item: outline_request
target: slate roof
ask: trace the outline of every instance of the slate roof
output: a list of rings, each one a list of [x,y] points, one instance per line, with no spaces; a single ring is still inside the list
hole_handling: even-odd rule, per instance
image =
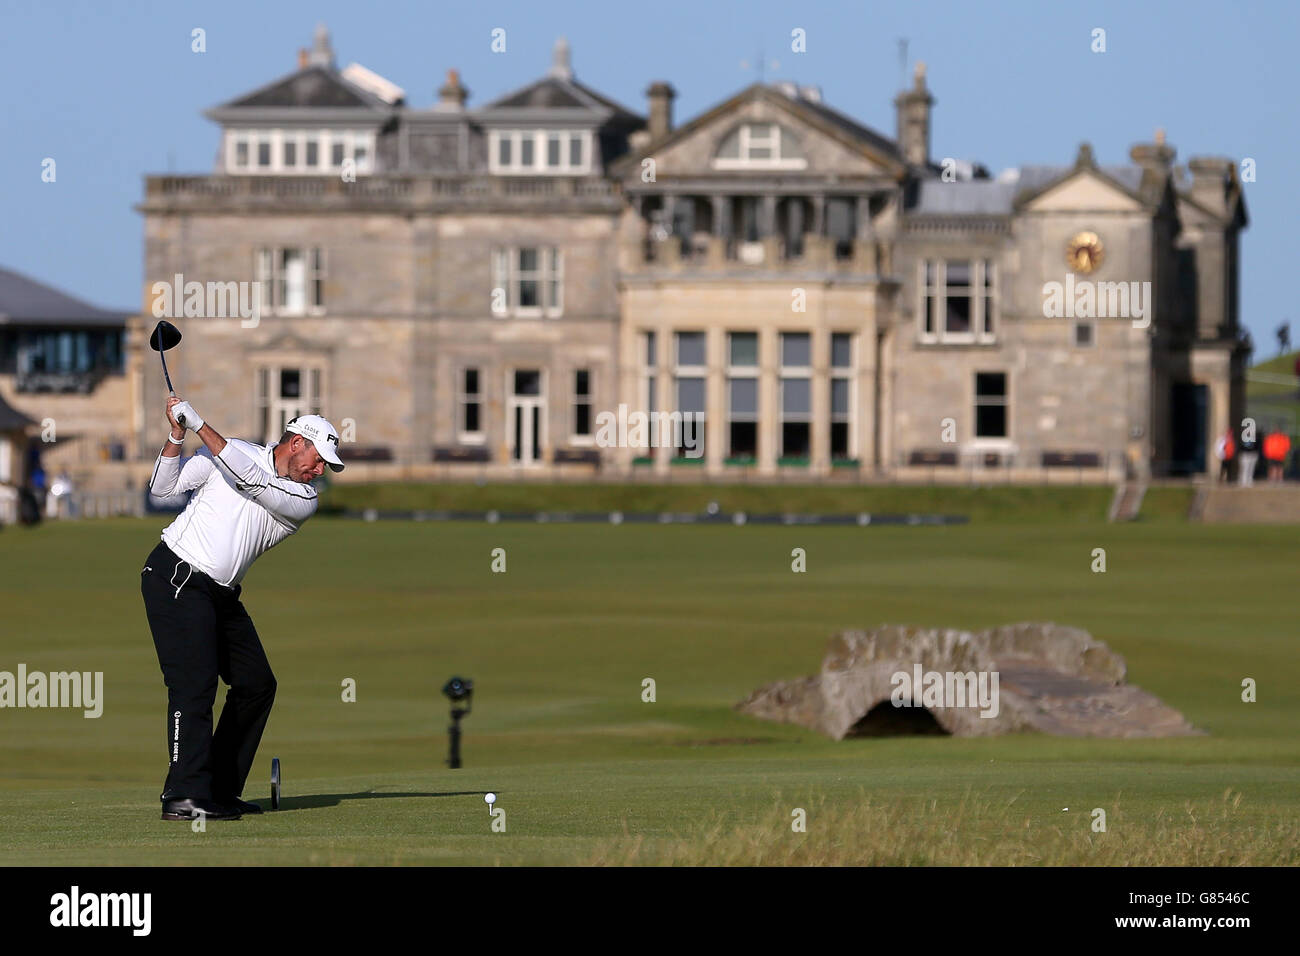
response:
[[[920,181],[915,202],[907,211],[910,215],[1011,215],[1018,196],[1035,193],[1075,171],[1075,166],[1029,165],[1013,171],[1019,175],[1015,178],[980,179],[945,183],[937,178]],[[1139,194],[1144,170],[1137,165],[1100,166],[1097,170],[1134,194]]]
[[[507,94],[479,108],[475,113],[486,113],[495,110],[530,108],[544,109],[563,108],[589,109],[601,112],[608,111],[613,117],[634,122],[644,122],[644,118],[578,81],[554,76],[547,76],[522,88]]]
[[[24,429],[29,426],[37,424],[36,420],[32,419],[8,404],[2,396],[0,396],[0,431],[14,431]]]
[[[46,325],[97,326],[108,327],[125,325],[125,320],[130,313],[97,308],[53,288],[14,271],[0,268],[0,325]]]
[[[312,65],[278,79],[260,88],[221,105],[218,110],[249,108],[366,108],[389,111],[393,106],[379,97],[345,79],[336,69],[320,65]]]

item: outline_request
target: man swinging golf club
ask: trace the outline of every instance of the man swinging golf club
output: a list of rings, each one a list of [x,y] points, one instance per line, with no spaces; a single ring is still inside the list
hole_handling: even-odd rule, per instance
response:
[[[261,808],[240,798],[274,700],[276,682],[253,624],[240,600],[241,580],[256,558],[297,530],[317,509],[317,494],[310,482],[322,474],[325,466],[341,472],[336,429],[322,417],[308,414],[291,420],[279,442],[266,446],[220,436],[191,406],[173,395],[166,400],[171,434],[154,467],[149,486],[153,497],[164,502],[194,491],[185,509],[164,531],[142,570],[141,590],[168,696],[167,743],[171,762],[161,798],[163,820],[236,819],[243,813],[261,813]],[[182,462],[180,455],[186,428],[193,430],[206,446]],[[230,687],[214,734],[213,712],[219,675]]]

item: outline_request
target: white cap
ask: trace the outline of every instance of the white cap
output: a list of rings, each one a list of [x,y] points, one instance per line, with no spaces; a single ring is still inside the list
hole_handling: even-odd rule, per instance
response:
[[[344,466],[338,455],[339,435],[330,422],[318,415],[304,415],[292,419],[286,426],[286,430],[304,437],[311,441],[320,455],[329,465],[334,472],[341,472]]]

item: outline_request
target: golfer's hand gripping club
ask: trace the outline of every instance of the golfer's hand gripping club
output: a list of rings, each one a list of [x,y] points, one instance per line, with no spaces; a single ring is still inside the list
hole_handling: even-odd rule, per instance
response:
[[[196,433],[204,426],[205,422],[189,403],[173,396],[168,399],[168,417],[178,427],[184,429],[188,428]]]

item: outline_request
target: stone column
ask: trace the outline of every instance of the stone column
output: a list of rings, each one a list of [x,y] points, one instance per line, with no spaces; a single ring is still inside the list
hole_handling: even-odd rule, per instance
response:
[[[812,367],[810,413],[810,475],[824,476],[830,473],[830,419],[831,415],[829,374],[831,333],[824,326],[824,314],[817,317],[810,333],[811,363]]]
[[[719,326],[706,329],[706,374],[705,469],[710,476],[722,475],[727,441],[726,430],[726,352],[727,346],[725,330]]]
[[[758,446],[757,465],[759,475],[775,475],[777,470],[776,464],[779,444],[779,394],[778,377],[780,340],[777,329],[765,325],[758,332],[759,358],[758,403]]]
[[[892,473],[895,469],[893,406],[894,392],[894,363],[892,353],[894,342],[894,334],[891,328],[876,333],[879,346],[877,362],[877,375],[879,380],[880,406],[877,415],[880,452],[879,451],[880,471],[886,474]]]
[[[792,197],[788,200],[789,218],[788,234],[790,243],[797,245],[799,256],[802,257],[803,253],[804,214],[802,197]],[[792,255],[795,250],[791,249]]]
[[[820,237],[825,234],[825,222],[826,198],[824,194],[816,194],[812,196],[813,211],[811,231],[812,235]]]
[[[659,326],[656,331],[656,400],[653,408],[646,411],[670,410],[676,407],[676,397],[673,393],[673,358],[675,346],[672,327],[666,323]],[[665,476],[669,473],[670,463],[675,451],[672,445],[672,434],[665,435],[662,426],[659,431],[660,447],[651,449],[649,453],[654,459],[653,471],[656,475]]]

